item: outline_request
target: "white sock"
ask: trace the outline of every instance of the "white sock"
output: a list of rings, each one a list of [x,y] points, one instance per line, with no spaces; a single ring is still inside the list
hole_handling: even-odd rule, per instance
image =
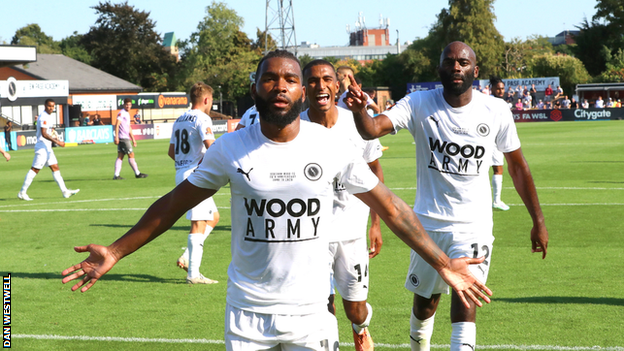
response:
[[[189,257],[188,278],[197,278],[200,274],[199,269],[201,265],[201,261],[203,256],[203,245],[208,235],[199,233],[192,233],[188,235],[187,246],[189,253]],[[208,232],[209,234],[212,229],[211,227],[207,226],[205,233]]]
[[[503,175],[501,174],[493,174],[491,183],[492,183],[493,193],[494,203],[502,201],[501,200],[501,196],[503,179]]]
[[[66,187],[63,179],[60,173],[60,171],[54,171],[56,172],[52,172],[53,177],[62,192],[63,192],[67,191],[67,187]]]
[[[476,346],[476,324],[472,322],[459,322],[457,323],[452,323],[451,347],[450,348],[451,351],[474,351]]]
[[[25,177],[23,185],[20,191],[20,192],[25,193],[27,192],[27,190],[36,176],[38,174],[31,169],[30,169]]]
[[[370,322],[373,314],[372,307],[369,303],[366,303],[367,311],[368,311],[367,316],[365,320],[362,324],[358,325],[352,323],[352,326],[354,330],[359,335],[362,331],[364,329],[370,325]]]
[[[138,168],[137,164],[134,158],[132,158],[128,157],[128,161],[131,167],[137,176],[141,173],[140,172]]]
[[[430,343],[433,332],[434,322],[435,318],[435,314],[429,318],[425,320],[419,320],[414,314],[412,309],[410,320],[410,335],[411,351],[430,351]]]

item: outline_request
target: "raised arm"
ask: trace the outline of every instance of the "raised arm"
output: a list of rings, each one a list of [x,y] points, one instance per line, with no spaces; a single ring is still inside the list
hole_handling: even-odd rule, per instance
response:
[[[369,115],[366,108],[367,104],[367,100],[366,96],[356,83],[355,80],[351,74],[349,74],[349,79],[351,80],[351,84],[348,89],[348,93],[344,101],[347,106],[353,113],[356,126],[359,133],[364,139],[369,140],[375,139],[385,135],[393,131],[394,127],[391,121],[386,115],[382,114],[373,117]]]
[[[73,248],[78,252],[90,252],[89,257],[82,262],[65,269],[62,273],[64,277],[62,281],[64,283],[80,278],[72,288],[72,292],[82,287],[81,292],[85,292],[95,284],[99,278],[105,274],[122,258],[132,253],[151,241],[170,228],[188,209],[192,208],[205,199],[213,195],[217,190],[196,187],[186,180],[170,192],[152,204],[137,224],[124,235],[107,247],[93,244]]]
[[[450,259],[435,243],[425,231],[413,210],[401,199],[393,193],[382,183],[378,183],[377,187],[366,193],[355,194],[381,217],[391,230],[402,240],[415,251],[440,274],[443,279],[454,289],[467,308],[471,307],[467,299],[472,300],[477,306],[482,306],[480,298],[489,304],[490,300],[486,294],[491,296],[492,292],[482,283],[477,280],[468,269],[468,265],[483,263],[484,257],[476,259],[467,257],[454,259]]]
[[[508,164],[508,170],[513,180],[514,185],[516,189],[527,209],[533,221],[533,227],[531,231],[532,252],[542,252],[542,259],[546,257],[549,238],[548,232],[546,228],[543,214],[539,202],[536,189],[534,183],[528,164],[520,148],[509,153],[504,154]]]

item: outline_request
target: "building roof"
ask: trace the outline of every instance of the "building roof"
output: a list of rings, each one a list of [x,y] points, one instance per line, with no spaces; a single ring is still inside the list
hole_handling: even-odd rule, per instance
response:
[[[85,93],[126,92],[141,92],[143,88],[86,64],[60,54],[38,54],[36,62],[29,63],[24,66],[13,66],[12,68],[38,79],[47,80],[65,80],[69,81],[69,94]]]
[[[177,45],[177,39],[174,32],[169,32],[164,34],[163,47],[172,47]]]

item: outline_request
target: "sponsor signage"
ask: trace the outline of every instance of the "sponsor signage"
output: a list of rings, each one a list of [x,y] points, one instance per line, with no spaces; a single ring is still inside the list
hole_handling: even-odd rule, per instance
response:
[[[34,149],[34,147],[37,142],[37,133],[35,129],[30,131],[17,131],[11,133],[15,133],[15,137],[13,145],[13,150],[17,145],[17,150],[26,149]],[[55,128],[55,130],[58,134],[60,140],[64,140],[66,133],[64,128]]]
[[[133,104],[132,108],[139,109],[143,108],[152,109],[177,108],[188,108],[190,104],[190,100],[187,94],[142,94],[138,95],[116,95],[116,109],[122,109],[124,99],[129,98],[133,100],[132,104]]]
[[[174,123],[157,123],[155,124],[154,125],[154,139],[170,139],[172,134],[173,124]]]
[[[135,125],[131,125],[133,135],[134,135],[135,140],[139,140],[154,139],[154,131],[155,129],[153,124],[133,124]]]
[[[18,80],[13,77],[9,77],[6,81],[0,81],[0,96],[5,97],[11,102],[15,101],[19,98],[54,97],[68,97],[69,93],[69,84],[67,80]]]
[[[553,122],[564,121],[589,121],[612,120],[619,120],[624,119],[624,108],[608,108],[602,109],[590,108],[588,109],[564,109],[542,110],[528,110],[524,111],[512,110],[513,117],[515,122],[545,122],[549,121]]]
[[[228,132],[228,121],[226,120],[213,120],[213,126],[212,130],[214,134],[220,133],[224,133]]]
[[[515,89],[518,85],[530,87],[534,84],[537,91],[544,91],[549,84],[554,91],[560,85],[560,81],[559,77],[542,77],[540,78],[529,78],[507,79],[502,79],[505,84],[506,90],[507,90],[511,87]],[[407,83],[407,89],[408,93],[419,91],[433,90],[443,88],[442,82],[420,82],[418,83]],[[475,80],[472,85],[483,88],[489,85],[489,80],[485,80]]]
[[[116,95],[74,95],[72,99],[74,105],[80,105],[82,111],[95,111],[112,110],[117,108],[115,103],[116,99]]]
[[[81,143],[85,142],[102,143],[112,143],[114,140],[113,127],[109,125],[105,126],[90,126],[80,127],[66,128],[65,139],[64,141],[67,143]]]

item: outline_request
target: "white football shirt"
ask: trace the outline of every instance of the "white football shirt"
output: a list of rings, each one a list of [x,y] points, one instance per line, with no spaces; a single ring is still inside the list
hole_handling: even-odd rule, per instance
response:
[[[259,122],[259,115],[255,106],[255,105],[247,109],[247,110],[241,118],[239,122],[242,126],[247,127]]]
[[[170,144],[174,144],[175,164],[176,170],[192,168],[198,166],[202,159],[206,150],[203,140],[216,140],[212,131],[212,120],[206,113],[196,109],[187,111],[183,114],[174,122]]]
[[[259,313],[299,315],[317,312],[326,308],[329,288],[329,260],[328,249],[332,214],[333,184],[337,179],[351,193],[367,192],[377,185],[378,180],[358,153],[347,143],[333,140],[327,128],[301,120],[301,128],[295,139],[289,142],[274,142],[263,135],[258,124],[222,136],[207,150],[205,159],[187,181],[201,188],[218,189],[230,182],[232,217],[231,261],[228,271],[227,302],[237,308]]]
[[[52,150],[52,142],[44,137],[41,131],[42,129],[46,129],[46,133],[49,135],[51,131],[50,130],[53,126],[53,119],[51,115],[49,115],[45,110],[38,116],[37,120],[36,135],[37,140],[35,146],[35,150],[42,149]]]
[[[416,143],[417,177],[417,191],[414,209],[425,229],[434,231],[477,232],[492,229],[491,195],[488,172],[492,161],[492,152],[496,148],[503,152],[510,152],[520,148],[520,143],[510,110],[504,100],[482,94],[472,93],[472,101],[467,105],[456,109],[447,103],[442,95],[443,89],[435,90],[414,92],[401,99],[392,109],[384,112],[392,122],[396,131],[405,128],[412,134]]]
[[[333,232],[330,242],[351,240],[366,236],[366,232],[370,210],[369,207],[356,197],[348,193],[343,185],[336,182],[334,185],[334,199],[333,212],[335,217],[331,228]],[[372,162],[378,159],[382,156],[381,145],[377,139],[368,141],[363,139],[358,132],[356,128],[353,115],[351,111],[337,106],[339,114],[336,124],[329,129],[331,135],[338,140],[344,140],[353,144],[366,163]],[[310,121],[307,110],[300,115],[302,120]]]

